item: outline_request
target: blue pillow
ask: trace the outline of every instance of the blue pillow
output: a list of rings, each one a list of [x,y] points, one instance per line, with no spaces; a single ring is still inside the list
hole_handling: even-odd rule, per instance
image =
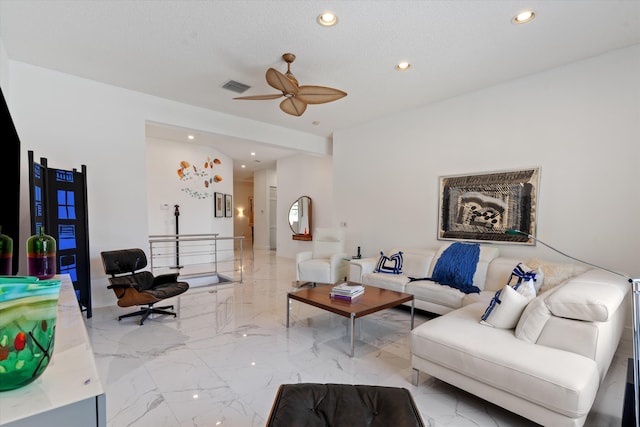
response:
[[[401,250],[397,253],[390,256],[385,256],[382,250],[380,253],[381,255],[374,271],[374,272],[378,273],[401,274],[403,260]]]
[[[472,244],[455,242],[443,251],[436,263],[431,279],[440,284],[449,286],[460,290],[465,293],[479,293],[480,289],[473,285],[473,277],[475,273],[479,259],[480,249],[479,244],[476,243]]]

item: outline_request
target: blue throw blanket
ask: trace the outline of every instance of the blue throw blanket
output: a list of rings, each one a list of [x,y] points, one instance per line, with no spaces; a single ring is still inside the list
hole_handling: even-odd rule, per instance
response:
[[[431,278],[410,278],[410,281],[423,280],[429,280],[458,289],[465,293],[479,293],[480,289],[473,285],[473,277],[475,273],[479,259],[480,249],[479,244],[460,243],[456,242],[445,249],[437,261]]]

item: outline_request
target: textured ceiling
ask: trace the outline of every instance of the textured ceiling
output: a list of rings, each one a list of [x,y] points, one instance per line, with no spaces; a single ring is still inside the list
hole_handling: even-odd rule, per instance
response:
[[[552,0],[346,1],[160,1],[124,0],[118,1],[0,0],[0,34],[9,58],[181,102],[327,137],[335,130],[347,128],[385,116],[624,47],[640,43],[640,0]],[[291,69],[301,84],[331,86],[348,92],[348,97],[329,104],[310,106],[302,117],[289,116],[278,109],[279,100],[261,101],[232,101],[237,95],[220,87],[231,78],[252,86],[244,95],[276,93],[264,80],[267,67],[287,70],[280,56],[287,51],[298,55]],[[510,20],[519,10],[534,8],[537,18],[528,25],[513,25]],[[339,16],[338,25],[329,29],[316,24],[315,17],[328,9]],[[400,59],[412,62],[411,70],[397,73],[393,67]]]

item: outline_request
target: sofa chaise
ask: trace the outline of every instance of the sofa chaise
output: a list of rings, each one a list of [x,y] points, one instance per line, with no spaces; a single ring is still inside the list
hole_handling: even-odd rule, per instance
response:
[[[607,272],[578,265],[500,257],[496,246],[481,245],[472,282],[479,292],[469,293],[428,280],[411,280],[431,277],[440,258],[449,245],[434,249],[402,249],[403,262],[401,274],[375,273],[379,258],[367,258],[350,262],[350,281],[414,294],[416,308],[441,315],[415,328],[410,336],[414,385],[418,384],[419,372],[424,372],[542,425],[549,426],[582,426],[592,406],[599,387],[610,365],[628,317],[630,286],[624,279]],[[520,265],[528,265],[542,282],[536,284],[538,296],[532,296],[511,313],[505,296],[513,294],[514,268]],[[486,317],[491,305],[496,306],[495,300],[499,302],[501,313],[509,313],[510,322],[494,325]]]

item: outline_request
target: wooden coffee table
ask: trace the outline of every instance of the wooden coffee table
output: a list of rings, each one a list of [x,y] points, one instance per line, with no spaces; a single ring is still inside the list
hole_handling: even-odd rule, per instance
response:
[[[297,290],[287,294],[287,319],[286,324],[289,329],[290,309],[290,299],[296,300],[348,318],[350,318],[351,357],[354,357],[354,339],[355,319],[373,313],[411,301],[411,329],[413,329],[414,323],[414,297],[410,294],[364,285],[365,291],[356,301],[352,302],[330,298],[331,285],[317,287]]]

